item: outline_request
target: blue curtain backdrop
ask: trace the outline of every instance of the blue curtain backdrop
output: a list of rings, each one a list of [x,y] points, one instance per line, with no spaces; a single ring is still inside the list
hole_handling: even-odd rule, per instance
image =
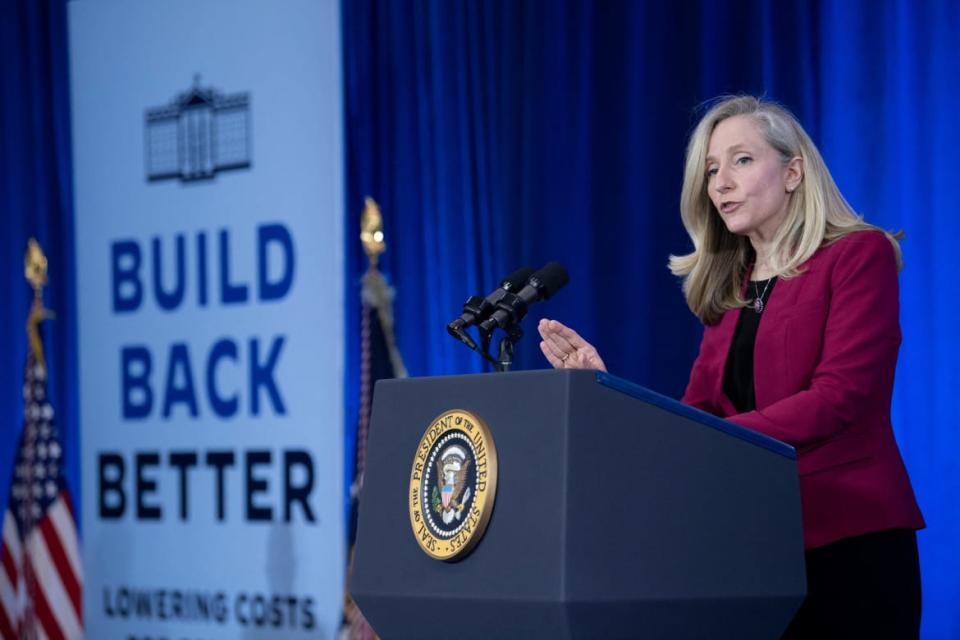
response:
[[[80,508],[75,284],[73,258],[73,223],[70,157],[69,96],[65,0],[0,0],[0,503],[5,507],[12,475],[11,468],[23,418],[22,385],[27,344],[25,326],[33,294],[24,277],[23,261],[28,239],[35,236],[48,256],[50,284],[45,293],[46,305],[58,318],[43,325],[49,377],[48,389],[64,442],[65,471],[76,509]]]
[[[413,376],[480,371],[479,361],[442,331],[468,295],[492,290],[499,278],[521,264],[538,266],[550,259],[565,261],[573,277],[567,289],[532,313],[527,330],[540,315],[564,319],[597,344],[613,372],[675,397],[681,393],[699,338],[699,325],[685,308],[677,283],[665,270],[666,255],[690,248],[677,215],[683,148],[699,102],[724,92],[764,93],[792,107],[819,144],[846,196],[873,223],[907,231],[901,287],[903,338],[894,405],[894,425],[930,529],[920,534],[924,583],[924,638],[960,638],[960,467],[959,337],[950,324],[958,313],[954,164],[960,141],[957,71],[960,67],[960,6],[953,0],[908,0],[613,2],[352,0],[343,4],[348,166],[348,353],[356,355],[359,279],[365,265],[356,239],[363,194],[375,195],[384,207],[389,247],[382,264],[398,290],[397,315],[400,346]],[[51,281],[46,300],[59,316],[46,330],[52,396],[64,435],[70,483],[79,499],[75,322],[71,196],[65,0],[0,0],[0,501],[6,500],[15,443],[22,421],[21,380],[26,345],[23,331],[31,295],[21,273],[26,239],[36,235],[50,256]],[[355,425],[358,363],[348,359],[348,430]],[[517,353],[520,368],[544,367],[532,334]]]
[[[487,293],[516,266],[560,260],[571,270],[571,284],[551,301],[534,310],[517,360],[520,368],[544,368],[533,327],[540,316],[561,318],[597,345],[611,371],[674,397],[682,392],[701,332],[665,266],[668,254],[690,250],[678,213],[683,153],[698,103],[722,93],[749,92],[777,99],[795,111],[820,146],[843,192],[869,222],[906,232],[901,289],[903,340],[893,411],[897,435],[929,526],[920,536],[924,590],[924,638],[960,638],[960,496],[958,336],[952,325],[959,309],[955,168],[960,131],[955,113],[960,95],[960,4],[953,0],[705,1],[665,2],[352,0],[343,4],[348,152],[348,354],[357,352],[358,278],[365,264],[356,236],[363,195],[374,195],[383,205],[389,249],[381,262],[396,288],[398,341],[412,375],[441,375],[482,370],[477,358],[445,334],[444,324],[457,315],[466,295]],[[356,417],[356,367],[350,364],[347,414]]]

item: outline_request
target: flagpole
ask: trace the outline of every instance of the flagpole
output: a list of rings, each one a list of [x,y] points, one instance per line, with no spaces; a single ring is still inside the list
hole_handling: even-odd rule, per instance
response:
[[[361,215],[360,228],[360,239],[369,261],[368,267],[362,278],[361,303],[360,368],[360,392],[356,438],[354,478],[350,488],[351,508],[351,522],[355,516],[365,471],[366,443],[368,434],[374,378],[371,349],[374,315],[379,321],[394,377],[407,377],[407,372],[396,342],[394,331],[393,300],[394,292],[378,268],[379,258],[386,248],[382,214],[378,205],[372,198],[366,197]],[[350,593],[354,541],[351,534],[348,551],[347,583],[344,598],[344,625],[339,635],[342,640],[371,640],[378,637],[357,607]]]
[[[24,261],[24,276],[34,290],[34,297],[26,327],[31,358],[28,358],[28,366],[36,367],[41,376],[46,376],[46,365],[43,346],[39,330],[40,323],[51,315],[43,304],[43,288],[48,284],[48,261],[38,242],[32,237],[28,243]],[[38,637],[37,620],[34,603],[37,595],[37,584],[27,550],[24,548],[24,558],[23,569],[26,594],[21,632],[21,637],[25,640],[33,640]],[[34,494],[32,489],[36,482],[36,452],[31,450],[32,454],[26,460],[29,472],[25,502],[24,530],[28,532],[34,530],[36,523],[34,514],[36,503]],[[29,536],[25,536],[24,541],[28,540]]]

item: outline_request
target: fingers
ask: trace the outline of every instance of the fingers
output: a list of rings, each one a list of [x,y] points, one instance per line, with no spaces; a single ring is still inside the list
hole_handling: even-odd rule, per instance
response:
[[[573,353],[574,349],[569,349],[565,350],[556,344],[549,335],[543,340],[543,344],[542,348],[550,352],[553,356],[561,361],[563,361]]]
[[[538,322],[537,329],[540,335],[543,340],[547,340],[550,333],[553,333],[550,329],[550,320],[543,318]]]
[[[571,353],[565,352],[557,348],[554,344],[549,341],[543,341],[544,345],[542,348],[550,352],[551,355],[556,358],[561,362],[565,361],[566,359],[570,357]]]
[[[559,322],[542,319],[538,324],[538,330],[542,339],[540,346],[542,352],[553,367],[558,368],[564,368],[568,366],[567,361],[576,351],[567,344],[565,349],[556,341],[556,333],[554,326],[558,325],[562,326]]]
[[[594,347],[586,341],[575,331],[557,321],[544,318],[538,324],[538,331],[542,339],[540,346],[541,350],[552,366],[556,368],[578,368],[595,369],[606,371],[605,364]]]
[[[561,331],[567,328],[563,324],[555,320],[543,319],[538,325],[538,330],[544,340],[549,343],[552,343],[559,348],[566,348],[566,352],[570,352],[574,350],[567,340],[561,336]]]
[[[538,325],[538,330],[545,344],[544,348],[548,349],[554,356],[562,361],[571,355],[576,351],[567,341],[559,337],[555,328],[557,326],[563,326],[560,322],[544,319]]]
[[[542,341],[541,340],[540,345],[541,350],[548,361],[554,368],[564,368],[564,361],[555,355],[546,342]]]
[[[555,352],[562,354],[572,354],[584,347],[590,347],[590,345],[584,341],[573,331],[558,321],[550,320],[547,326],[547,342],[553,345]],[[576,337],[576,342],[572,342],[569,338],[571,335]]]
[[[585,347],[591,347],[591,345],[580,336],[577,332],[570,328],[555,320],[551,321],[551,327],[555,332],[559,336],[565,340],[572,346],[577,349]]]

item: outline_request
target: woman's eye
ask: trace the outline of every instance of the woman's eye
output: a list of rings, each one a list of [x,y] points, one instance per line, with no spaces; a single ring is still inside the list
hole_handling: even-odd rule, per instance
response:
[[[718,171],[716,167],[711,167],[707,169],[706,174],[708,178],[713,177],[717,174],[717,170]]]
[[[744,165],[748,164],[752,162],[752,158],[748,156],[742,156],[738,158],[737,157],[736,163],[739,165]]]

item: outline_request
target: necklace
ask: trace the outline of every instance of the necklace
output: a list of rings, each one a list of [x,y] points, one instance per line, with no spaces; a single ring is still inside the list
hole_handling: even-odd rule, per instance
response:
[[[757,281],[752,282],[755,294],[753,305],[754,310],[758,314],[762,313],[765,306],[763,300],[764,297],[770,285],[774,278],[768,279],[762,292],[758,292]]]

